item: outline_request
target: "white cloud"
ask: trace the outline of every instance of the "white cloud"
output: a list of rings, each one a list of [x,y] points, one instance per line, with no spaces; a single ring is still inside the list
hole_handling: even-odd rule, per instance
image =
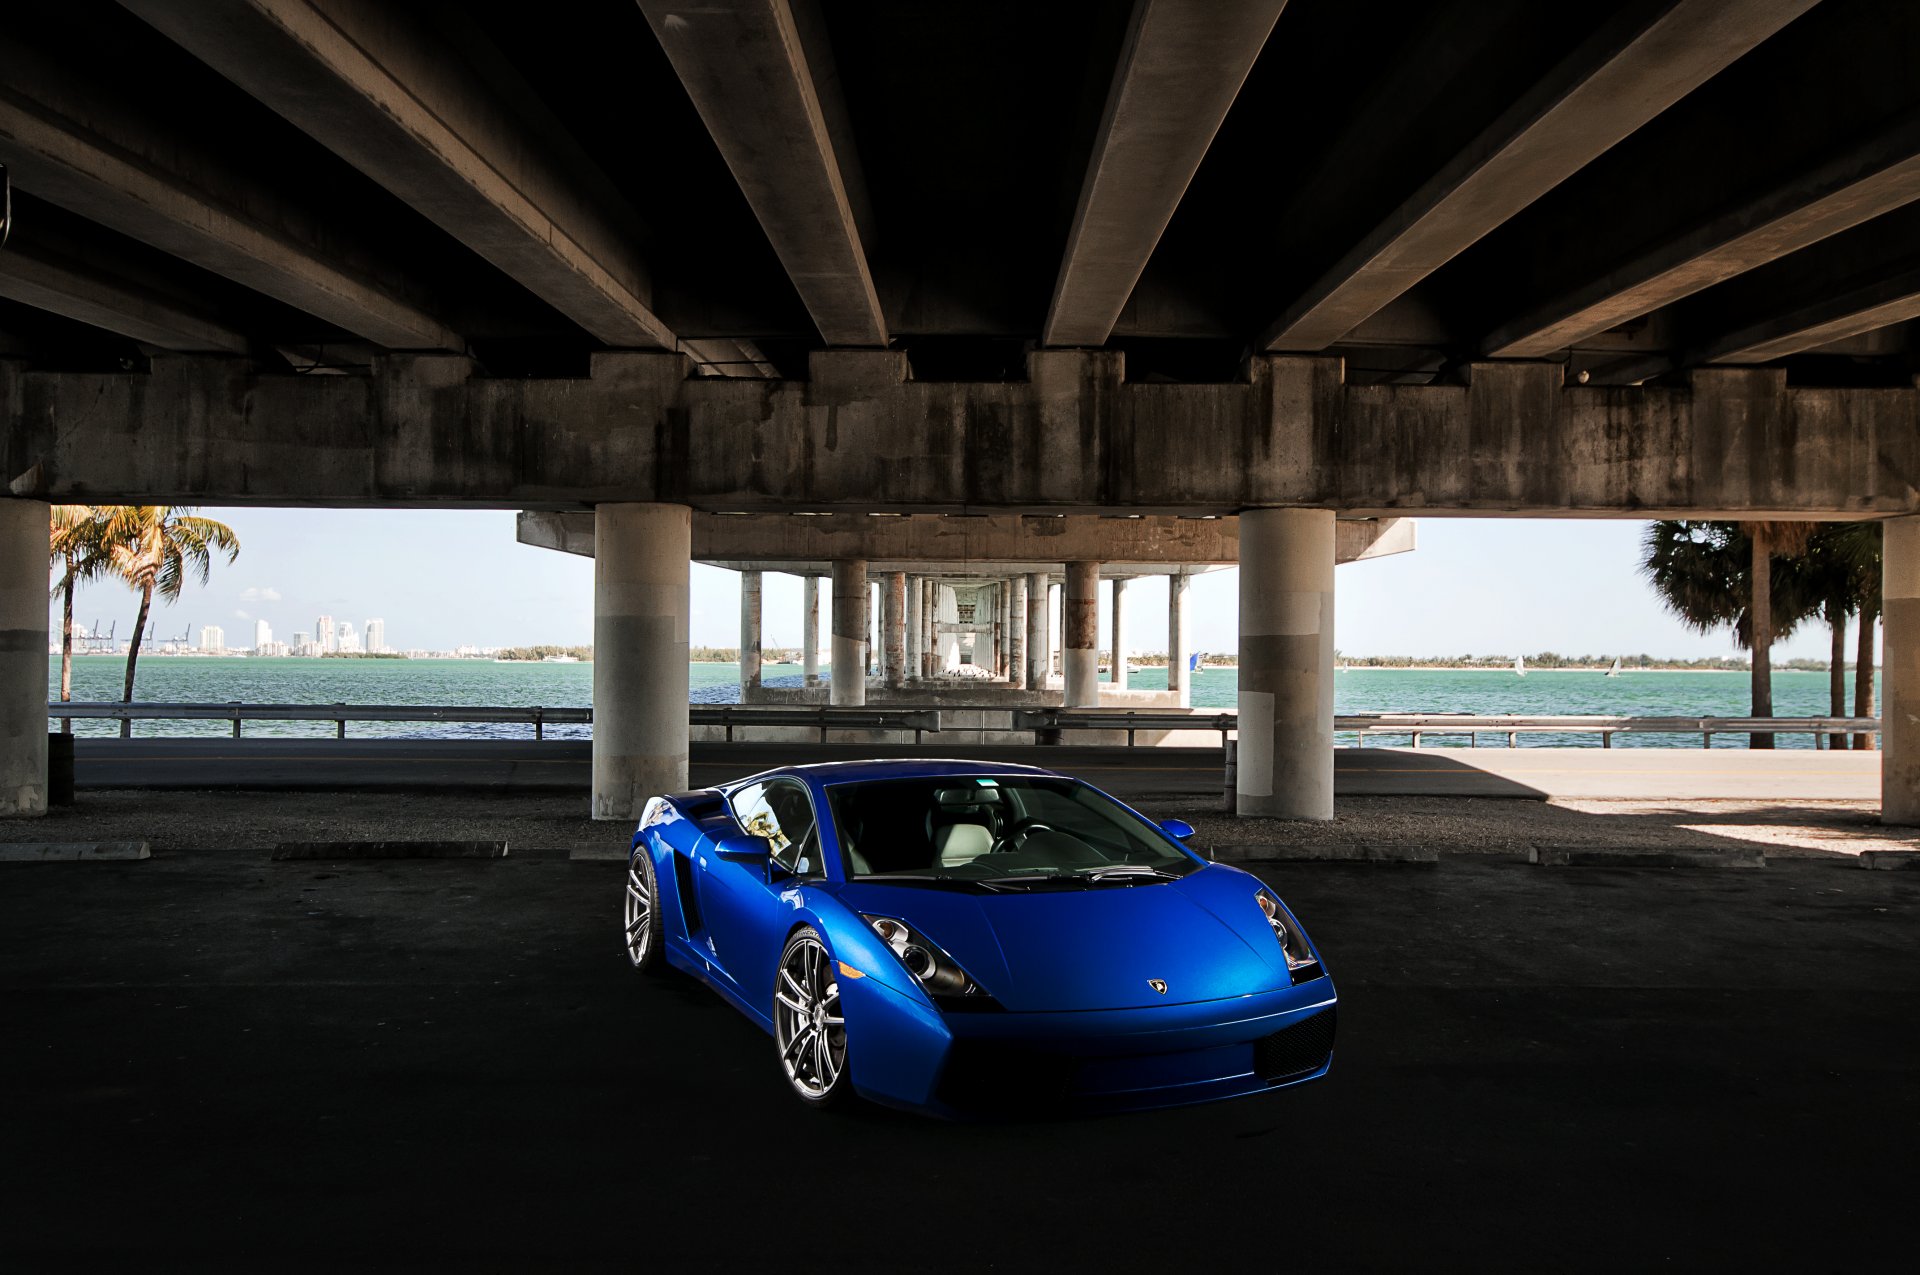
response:
[[[261,587],[255,586],[243,590],[240,597],[243,602],[277,602],[282,600],[282,595],[277,589],[270,587]]]
[[[236,617],[244,620],[252,618],[246,610],[242,609],[236,609],[234,613]]]

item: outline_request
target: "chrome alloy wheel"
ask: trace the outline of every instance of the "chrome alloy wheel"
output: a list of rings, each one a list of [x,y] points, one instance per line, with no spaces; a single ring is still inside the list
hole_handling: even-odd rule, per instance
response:
[[[642,966],[648,955],[652,940],[653,895],[650,877],[642,853],[631,857],[626,887],[624,912],[626,946],[632,965]]]
[[[794,939],[782,955],[774,989],[776,1041],[784,1074],[803,1098],[816,1102],[830,1096],[845,1066],[846,1040],[837,979],[833,976],[827,952],[815,936],[805,932]]]

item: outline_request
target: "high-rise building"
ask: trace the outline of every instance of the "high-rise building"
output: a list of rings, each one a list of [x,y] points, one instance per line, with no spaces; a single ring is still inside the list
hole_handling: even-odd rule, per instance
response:
[[[335,650],[336,635],[333,616],[323,614],[316,620],[315,640],[321,654],[329,653]]]
[[[263,653],[272,643],[272,631],[268,622],[263,619],[255,620],[254,633],[254,647],[256,651]]]
[[[358,653],[361,649],[360,639],[355,635],[354,627],[350,621],[338,621],[335,650],[342,653]]]
[[[200,650],[210,652],[219,652],[225,650],[224,633],[220,626],[204,626],[201,631],[200,640]]]
[[[370,653],[381,653],[387,650],[384,634],[384,620],[380,618],[373,618],[366,621],[365,628],[365,650]]]

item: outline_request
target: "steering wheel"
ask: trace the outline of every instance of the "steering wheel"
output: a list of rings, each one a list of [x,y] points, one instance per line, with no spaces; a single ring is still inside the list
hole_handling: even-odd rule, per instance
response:
[[[1019,848],[1027,834],[1036,830],[1054,831],[1050,825],[1040,818],[1030,816],[1013,822],[1008,828],[1001,840],[1002,845],[1014,848]]]

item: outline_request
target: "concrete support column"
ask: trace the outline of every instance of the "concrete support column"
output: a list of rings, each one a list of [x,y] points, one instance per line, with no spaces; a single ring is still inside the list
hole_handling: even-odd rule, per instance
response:
[[[891,572],[882,583],[883,672],[885,684],[895,688],[904,686],[907,676],[907,578],[904,572]]]
[[[1333,818],[1334,581],[1335,535],[1333,512],[1320,510],[1256,509],[1240,514],[1238,757],[1237,814],[1325,820]]]
[[[865,700],[868,630],[867,608],[868,600],[867,564],[863,559],[835,561],[832,568],[832,603],[830,704],[863,707]]]
[[[816,687],[819,682],[819,578],[810,575],[803,578],[803,613],[802,654],[803,682],[806,687]]]
[[[1050,676],[1057,675],[1061,677],[1064,685],[1065,664],[1064,655],[1065,615],[1065,583],[1049,583],[1049,649],[1047,665]]]
[[[689,702],[688,643],[691,511],[682,505],[624,503],[597,505],[594,518],[595,578],[592,763],[593,815],[596,819],[637,820],[650,796],[684,790],[688,786]],[[44,673],[39,673],[35,693],[43,694]],[[44,617],[44,588],[36,596]]]
[[[915,575],[906,578],[906,676],[909,683],[924,679],[924,638],[923,629],[924,597],[923,580]]]
[[[32,500],[0,499],[0,815],[43,816],[47,810],[48,562],[50,505]]]
[[[1036,572],[1028,577],[1027,672],[1027,688],[1038,690],[1046,689],[1050,676],[1049,590],[1051,581],[1045,572]]]
[[[1887,824],[1920,825],[1920,516],[1889,519],[1883,525],[1883,665],[1881,682],[1884,698],[1880,715],[1882,727],[1882,820]]]
[[[1068,562],[1062,615],[1064,703],[1067,707],[1094,707],[1100,702],[1097,673],[1098,599],[1099,563]]]
[[[1111,640],[1112,646],[1110,688],[1117,690],[1128,690],[1128,672],[1126,660],[1127,635],[1125,598],[1127,579],[1115,578],[1112,582],[1111,609]]]
[[[1027,596],[1028,582],[1026,576],[1016,576],[1008,582],[1008,625],[1007,676],[1011,687],[1020,688],[1027,685]]]
[[[742,570],[740,574],[740,624],[739,653],[741,697],[745,703],[762,686],[762,635],[763,631],[762,574],[759,570]]]
[[[1188,625],[1188,601],[1190,577],[1184,574],[1169,575],[1168,650],[1168,689],[1177,693],[1178,707],[1191,707],[1191,676],[1187,668],[1190,651],[1190,641]]]
[[[996,605],[995,663],[994,670],[996,677],[1004,679],[1008,676],[1008,643],[1011,634],[1010,611],[1010,581],[1000,579],[994,586]]]

